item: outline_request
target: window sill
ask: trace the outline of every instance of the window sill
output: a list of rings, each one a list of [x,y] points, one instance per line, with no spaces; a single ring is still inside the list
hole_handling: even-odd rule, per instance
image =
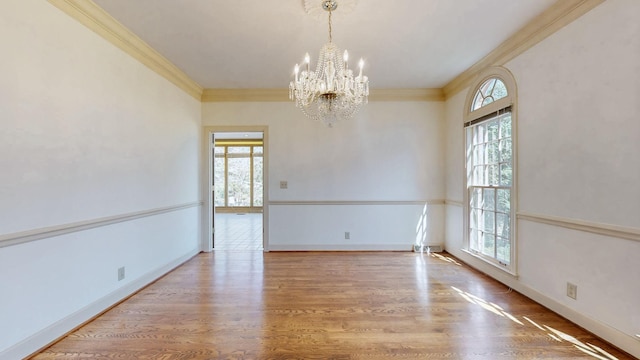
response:
[[[519,275],[518,276],[517,272],[509,267],[506,267],[489,260],[473,252],[466,249],[461,249],[464,253],[469,255],[476,259],[480,260],[481,261],[486,264],[490,265],[495,268],[500,270],[516,279],[517,279]]]

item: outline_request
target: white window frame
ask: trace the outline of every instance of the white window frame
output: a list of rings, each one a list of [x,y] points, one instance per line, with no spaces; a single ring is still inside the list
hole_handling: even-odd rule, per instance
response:
[[[517,276],[517,231],[516,224],[517,202],[517,96],[517,89],[514,77],[505,67],[490,67],[483,71],[477,78],[467,95],[464,111],[464,125],[462,130],[463,142],[463,198],[464,210],[463,221],[464,225],[463,251],[512,275]],[[510,259],[509,264],[504,264],[492,257],[486,256],[470,248],[470,224],[469,220],[471,211],[467,172],[468,161],[467,156],[467,123],[492,115],[497,114],[510,107],[511,119],[511,127],[512,157],[511,161],[512,171],[510,214]],[[502,81],[507,89],[508,95],[476,110],[472,111],[473,102],[477,93],[482,85],[491,78],[496,78]]]
[[[248,140],[218,140],[218,144],[213,148],[224,148],[224,153],[213,153],[213,159],[219,158],[224,159],[224,182],[225,186],[224,193],[224,206],[216,206],[214,200],[214,206],[226,210],[240,210],[244,209],[253,210],[259,210],[263,208],[264,204],[260,205],[255,205],[255,189],[254,166],[256,158],[263,158],[264,145],[262,141]],[[229,185],[228,162],[230,158],[244,158],[249,159],[250,184],[249,195],[249,206],[230,206],[229,202],[228,183]],[[233,147],[248,147],[250,152],[242,153],[230,153],[228,149]],[[255,148],[262,148],[261,152],[255,152]],[[263,194],[264,192],[264,179],[263,181]]]

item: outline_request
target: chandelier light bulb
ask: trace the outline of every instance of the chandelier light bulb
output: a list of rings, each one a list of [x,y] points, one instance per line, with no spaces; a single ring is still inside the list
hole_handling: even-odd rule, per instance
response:
[[[309,53],[306,53],[305,56],[304,60],[306,64],[306,69],[308,73],[310,70],[310,57]]]
[[[346,51],[345,49],[343,57],[344,59],[344,66],[346,70],[348,67],[347,65],[348,61],[348,57],[349,57],[347,49]]]

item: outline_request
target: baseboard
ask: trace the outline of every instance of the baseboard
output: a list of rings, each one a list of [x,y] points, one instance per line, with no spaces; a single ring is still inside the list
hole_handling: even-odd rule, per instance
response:
[[[640,359],[640,341],[634,337],[575,310],[555,300],[520,282],[514,277],[476,259],[459,251],[451,251],[444,249],[448,252],[470,267],[475,269],[483,273],[547,308],[570,321],[619,348]]]
[[[269,251],[412,251],[412,244],[269,244]]]
[[[416,252],[430,252],[439,253],[443,252],[443,246],[441,245],[437,245],[433,244],[435,245],[413,245],[413,251]]]
[[[88,305],[56,322],[7,349],[0,353],[0,360],[6,360],[23,359],[48,346],[67,334],[128,297],[190,259],[200,252],[198,249],[194,249],[177,259],[172,261],[165,265],[149,272],[135,280],[119,288],[100,299]]]
[[[640,359],[640,342],[632,336],[592,318],[578,312],[555,300],[548,297],[534,289],[524,285],[511,286],[511,288],[549,309],[572,322],[628,353]]]

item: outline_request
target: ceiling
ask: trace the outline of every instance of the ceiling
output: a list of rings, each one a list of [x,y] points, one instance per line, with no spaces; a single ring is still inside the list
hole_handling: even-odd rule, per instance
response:
[[[327,14],[308,14],[305,10],[305,0],[290,0],[275,2],[260,0],[93,0],[101,7],[203,87],[213,89],[286,88],[292,76],[295,63],[302,63],[305,52],[310,52],[313,67],[320,48],[328,39]],[[369,76],[371,87],[380,89],[409,88],[441,88],[490,52],[557,0],[345,0],[343,8],[339,6],[333,15],[333,43],[350,52],[350,67],[355,68],[359,57],[365,58],[365,74]]]

